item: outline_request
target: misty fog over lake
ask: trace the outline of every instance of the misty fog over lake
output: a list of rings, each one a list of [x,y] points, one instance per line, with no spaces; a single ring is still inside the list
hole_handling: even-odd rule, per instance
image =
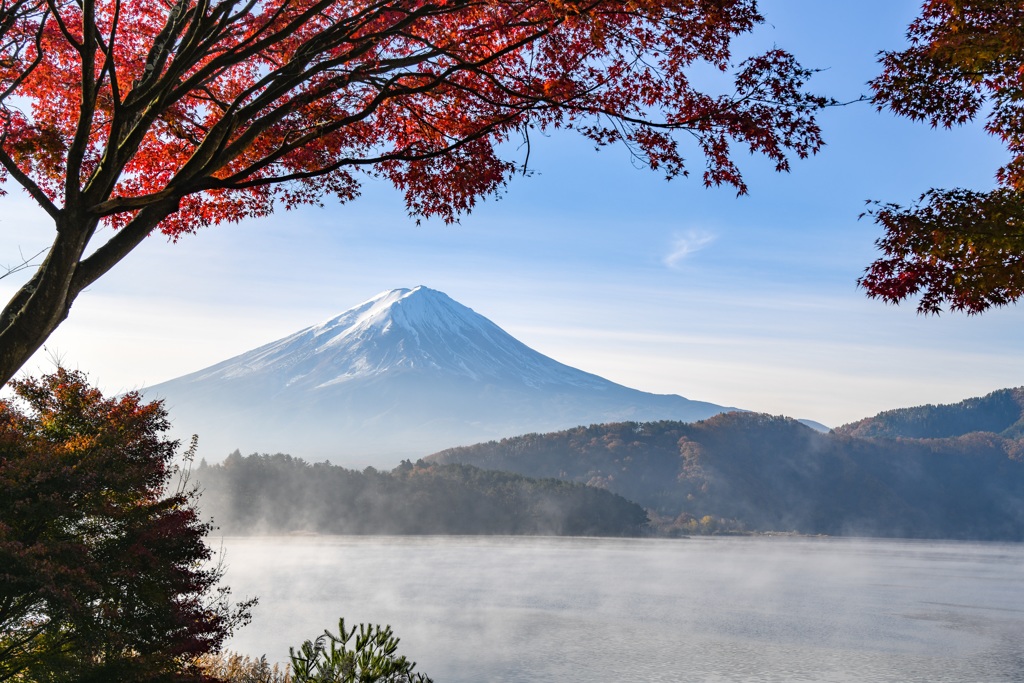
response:
[[[227,581],[238,596],[259,595],[253,623],[238,633],[227,647],[251,655],[266,654],[271,661],[286,661],[288,648],[337,627],[337,620],[390,623],[402,641],[398,649],[438,683],[594,681],[1024,681],[1024,544],[799,538],[592,539],[517,537],[317,537],[313,538],[225,538]]]

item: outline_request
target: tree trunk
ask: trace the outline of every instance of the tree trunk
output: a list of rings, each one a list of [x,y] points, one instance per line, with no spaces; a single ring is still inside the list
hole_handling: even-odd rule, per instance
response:
[[[130,223],[122,228],[110,239],[86,258],[82,257],[99,223],[97,218],[76,216],[74,212],[63,211],[56,220],[57,234],[46,258],[33,275],[15,294],[0,314],[0,385],[8,382],[43,345],[47,339],[68,316],[75,298],[85,289],[131,252],[153,229],[160,221],[178,208],[177,199],[169,199],[141,210]]]
[[[96,225],[94,220],[91,227],[80,220],[76,223],[63,214],[57,223],[57,235],[48,254],[33,276],[16,293],[0,315],[0,379],[5,383],[13,377],[68,315],[74,296],[71,291],[71,285],[81,256]]]

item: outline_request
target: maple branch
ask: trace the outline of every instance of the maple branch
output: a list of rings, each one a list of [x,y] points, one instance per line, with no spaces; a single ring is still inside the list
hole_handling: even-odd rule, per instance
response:
[[[55,0],[47,0],[48,5],[60,31],[67,41],[75,50],[81,54],[83,50],[83,44],[74,37],[69,30],[66,23],[61,15],[57,6]]]
[[[286,5],[282,4],[258,29],[237,44],[215,56],[205,65],[180,84],[170,95],[171,101],[177,101],[186,94],[202,84],[211,82],[222,72],[253,57],[283,41],[330,4],[330,0],[322,0],[292,20],[282,29],[267,34],[268,29],[284,12]],[[189,62],[196,61],[210,50],[223,36],[229,26],[245,16],[239,13],[235,15],[224,15],[206,33],[208,42],[197,44],[193,47],[194,57],[188,60],[188,49],[186,45],[179,57]],[[203,29],[205,16],[197,11],[195,15],[193,36],[194,40],[204,33]],[[222,3],[221,9],[229,3]]]
[[[165,96],[149,102],[144,110],[139,110],[138,104],[145,101],[139,95],[148,81],[160,82],[162,77],[173,78],[174,73],[172,68],[170,75],[162,73],[172,49],[168,44],[176,31],[185,24],[184,0],[178,0],[169,13],[163,29],[158,36],[165,42],[155,41],[146,60],[146,65],[142,78],[135,83],[126,100],[122,101],[116,97],[114,101],[113,118],[110,124],[110,135],[106,153],[89,180],[85,192],[90,198],[89,202],[94,203],[97,197],[109,196],[127,163],[138,150],[139,145],[159,116],[170,104]],[[205,7],[207,3],[203,0],[197,7]],[[186,68],[186,65],[174,65],[179,68]]]
[[[116,71],[116,64],[112,46],[116,45],[122,5],[121,0],[114,0],[114,9],[111,24],[110,36],[108,40],[104,41],[102,36],[97,29],[96,40],[105,58],[97,81],[101,85],[107,77],[109,80],[112,100],[115,108],[120,98],[120,89]]]
[[[124,258],[145,239],[162,220],[179,208],[179,198],[172,196],[167,196],[158,201],[144,206],[127,225],[118,230],[108,241],[98,248],[89,256],[81,261],[76,269],[70,288],[75,296],[98,279]]]
[[[185,23],[185,14],[186,0],[178,0],[171,5],[164,27],[154,40],[145,61],[145,68],[139,87],[143,87],[148,79],[155,81],[159,79],[164,70],[165,66],[173,51],[173,40]],[[196,14],[202,14],[209,0],[201,0],[195,8]]]
[[[20,70],[18,74],[7,87],[0,91],[0,102],[4,102],[25,83],[41,62],[43,58],[42,41],[46,20],[49,13],[49,8],[44,6],[35,31],[33,42],[36,54],[31,62]],[[18,11],[31,0],[19,0],[8,10],[4,12],[2,21],[0,21],[0,36],[8,36],[16,22],[23,21],[28,15],[41,10],[30,10],[23,14]],[[19,46],[14,49],[15,54],[23,49]],[[32,2],[32,7],[38,7],[37,0]]]
[[[46,194],[17,164],[8,154],[6,150],[0,147],[0,163],[5,169],[32,197],[47,213],[52,219],[56,220],[61,216],[61,211],[49,198]]]
[[[170,83],[191,66],[186,59],[175,59],[169,71],[163,69],[172,48],[157,40],[147,59],[147,69],[142,78],[131,91],[111,125],[111,139],[118,142],[113,148],[108,147],[108,154],[92,178],[87,190],[89,196],[101,196],[109,194],[127,162],[136,151],[154,122],[169,105],[187,94],[188,89],[161,86]],[[207,16],[204,11],[208,4],[205,0],[195,7],[191,13],[170,14],[159,36],[168,43],[176,31],[187,25],[189,29],[188,36],[195,37],[203,35],[203,28],[216,14]],[[215,30],[211,40],[232,21],[239,19],[244,14],[228,15],[229,3],[223,3],[216,8],[223,14],[214,24]],[[211,138],[217,139],[217,132],[226,135],[232,130],[230,125],[226,130],[210,130],[193,156],[195,160]],[[322,0],[313,9],[323,9],[331,0]],[[302,23],[297,19],[289,26],[293,31]],[[180,0],[174,7],[182,7],[185,0]],[[308,19],[309,11],[299,19]],[[276,40],[283,40],[285,36],[279,35]],[[145,109],[138,108],[145,103]]]
[[[95,0],[83,0],[83,38],[81,47],[78,51],[81,56],[81,93],[78,123],[71,143],[66,153],[65,194],[65,207],[74,202],[81,190],[81,167],[88,147],[95,112],[98,89],[95,78],[95,70],[96,34],[98,30],[95,24]]]
[[[21,253],[21,263],[13,265],[5,265],[0,267],[4,272],[0,275],[0,279],[3,279],[18,272],[31,268],[38,267],[39,264],[31,263],[37,258],[48,251],[50,247],[45,247],[35,254],[27,258]]]
[[[89,207],[90,212],[101,217],[105,217],[119,213],[137,211],[153,204],[165,201],[176,194],[171,190],[166,188],[161,191],[139,196],[125,197],[115,197],[101,203]]]
[[[206,169],[235,156],[250,145],[253,140],[292,112],[337,90],[341,82],[353,82],[353,75],[331,80],[316,91],[292,98],[263,116],[254,118],[255,114],[302,82],[358,57],[372,48],[379,37],[371,35],[362,40],[354,49],[331,60],[324,60],[309,68],[296,65],[309,62],[327,48],[316,41],[338,42],[340,36],[325,31],[304,46],[289,63],[270,73],[237,97],[214,128],[207,130],[203,140],[190,160],[175,177],[173,184],[180,186],[189,184],[188,179],[210,173]],[[475,69],[479,72],[489,63],[497,60],[536,39],[548,31],[530,34],[474,65],[457,65],[437,75],[419,88],[396,88],[403,74],[393,77],[378,87],[380,92],[360,113],[317,128],[320,136],[367,118],[387,100],[430,90],[463,69]],[[450,52],[437,49],[382,63],[374,72],[390,71],[444,55],[453,56]],[[290,144],[261,163],[248,169],[249,174],[267,166],[317,137],[314,133],[299,138],[299,143]],[[127,204],[122,201],[102,202],[97,206],[103,216],[122,211],[160,199],[162,195]],[[374,21],[387,5],[381,3],[364,12],[361,23],[349,18],[344,34],[348,35],[358,29],[359,24]],[[426,14],[428,7],[416,12],[406,12],[404,20],[391,25],[388,32],[402,34],[402,30]],[[242,120],[247,123],[245,133],[228,143],[230,133]],[[125,152],[135,146],[129,137],[118,151],[118,157],[126,156]],[[135,128],[142,134],[148,127],[148,117],[138,120]],[[242,106],[238,106],[256,92],[261,94]],[[112,163],[107,175],[111,178],[117,165]],[[276,38],[272,35],[263,39],[268,42]],[[368,75],[362,82],[372,82]],[[384,158],[399,158],[393,154]],[[334,27],[337,34],[340,24]]]
[[[372,157],[354,157],[342,158],[330,165],[306,171],[270,177],[263,177],[247,181],[230,178],[222,180],[211,179],[206,183],[196,185],[197,189],[234,189],[238,190],[300,180],[305,180],[323,176],[347,166],[370,166],[393,161],[410,162],[420,162],[443,157],[468,145],[473,142],[487,137],[497,128],[514,120],[517,115],[511,115],[505,119],[496,121],[491,127],[483,128],[471,135],[454,139],[450,144],[420,152],[409,149],[404,149]],[[238,177],[248,177],[239,172]]]
[[[552,30],[548,28],[525,36],[475,62],[466,63],[449,50],[422,41],[431,51],[386,63],[373,71],[380,72],[399,70],[405,66],[442,56],[452,58],[455,63],[447,69],[435,74],[401,72],[376,85],[378,93],[360,112],[321,126],[264,156],[258,162],[237,172],[215,187],[251,187],[269,184],[265,182],[241,183],[240,179],[250,176],[271,165],[313,140],[366,119],[387,101],[430,91],[442,83],[454,84],[453,77],[459,72],[485,73],[485,67],[519,50]],[[295,97],[265,116],[251,122],[244,133],[224,150],[224,156],[231,158],[247,147],[260,134],[303,104],[307,104],[334,90],[330,81],[322,89],[322,93],[309,93],[305,98]],[[313,177],[331,172],[345,165],[367,165],[393,160],[414,161],[434,158],[463,146],[458,144],[442,147],[440,153],[419,154],[401,150],[394,153],[359,159],[346,159],[315,172],[295,173],[276,177],[282,181]],[[528,105],[518,108],[504,104],[514,112],[481,129],[481,134],[467,138],[464,142],[480,139],[515,119],[521,112],[530,109]],[[417,87],[401,86],[402,78],[427,77]],[[236,116],[247,119],[248,109],[240,109]],[[368,84],[374,81],[368,74],[358,80]],[[347,83],[356,82],[351,74],[344,77]],[[308,75],[324,71],[324,64]],[[258,109],[259,102],[254,102],[247,107]]]

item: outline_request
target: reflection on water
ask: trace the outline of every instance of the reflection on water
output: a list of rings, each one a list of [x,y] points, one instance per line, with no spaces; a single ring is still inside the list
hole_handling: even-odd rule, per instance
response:
[[[399,648],[438,683],[608,681],[1024,681],[1024,545],[915,542],[880,540],[764,538],[648,540],[538,538],[322,537],[318,538],[225,539],[229,581],[238,596],[260,595],[253,622],[228,645],[242,652],[284,661],[289,647],[336,626],[338,620],[390,623],[403,642]]]

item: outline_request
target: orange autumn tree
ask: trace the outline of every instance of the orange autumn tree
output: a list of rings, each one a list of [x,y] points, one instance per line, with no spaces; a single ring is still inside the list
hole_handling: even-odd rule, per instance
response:
[[[203,521],[197,506],[199,494],[174,467],[178,443],[164,437],[169,427],[166,411],[159,402],[145,403],[136,392],[109,399],[89,385],[83,373],[59,369],[41,378],[11,382],[11,394],[0,400],[0,680],[6,683],[51,682],[216,683],[198,667],[199,657],[219,650],[236,629],[248,624],[255,599],[232,604],[229,589],[219,584],[225,570],[204,541],[213,524]]]
[[[763,21],[754,0],[131,0],[0,0],[0,164],[8,186],[20,185],[54,221],[55,235],[46,256],[0,314],[0,380],[8,380],[66,317],[75,298],[156,230],[174,239],[208,225],[267,215],[276,206],[315,204],[331,194],[343,203],[357,196],[362,174],[387,179],[403,191],[410,214],[450,221],[471,209],[478,198],[497,191],[524,162],[508,158],[509,140],[529,140],[530,132],[572,128],[599,146],[623,143],[635,158],[670,177],[686,174],[683,141],[703,155],[704,184],[747,189],[733,159],[733,146],[768,157],[780,171],[822,145],[814,114],[826,101],[804,90],[810,73],[783,49],[735,60],[731,42]],[[731,78],[726,93],[701,92],[690,79],[694,69],[708,64]]]

